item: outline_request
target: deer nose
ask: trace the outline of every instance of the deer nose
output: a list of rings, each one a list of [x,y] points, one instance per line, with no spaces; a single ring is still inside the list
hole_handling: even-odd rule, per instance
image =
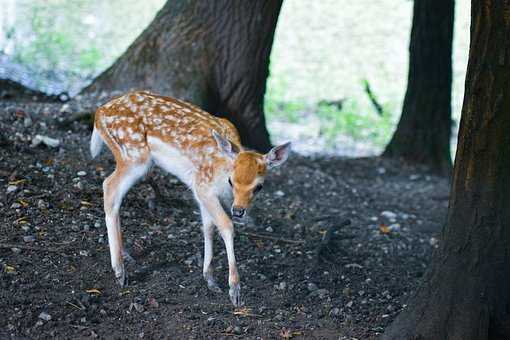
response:
[[[245,211],[247,211],[243,208],[238,206],[233,206],[232,209],[232,216],[237,218],[241,218],[245,215]]]

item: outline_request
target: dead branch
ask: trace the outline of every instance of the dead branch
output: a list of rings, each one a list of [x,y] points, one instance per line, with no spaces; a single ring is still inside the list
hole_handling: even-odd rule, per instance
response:
[[[271,240],[277,242],[287,243],[296,244],[302,244],[306,242],[303,240],[294,240],[282,238],[275,237],[267,235],[248,232],[242,231],[237,231],[239,234],[251,237],[265,239]]]
[[[381,116],[384,114],[384,110],[382,106],[378,101],[370,86],[369,82],[365,79],[363,82],[365,92],[366,92],[377,113]]]
[[[16,248],[24,250],[28,250],[32,251],[43,252],[58,253],[62,255],[65,255],[62,253],[64,249],[59,248],[41,247],[37,247],[22,245],[4,243],[0,243],[0,249],[9,249]]]

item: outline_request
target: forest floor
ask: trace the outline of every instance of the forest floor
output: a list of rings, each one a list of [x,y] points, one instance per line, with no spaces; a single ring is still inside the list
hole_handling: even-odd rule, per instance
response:
[[[202,240],[198,210],[191,193],[174,178],[154,168],[151,173],[165,199],[155,201],[153,189],[144,181],[129,192],[123,204],[121,217],[127,249],[137,262],[128,265],[129,287],[122,289],[116,285],[111,269],[102,202],[102,180],[113,170],[113,159],[107,151],[94,161],[89,156],[89,131],[87,125],[76,122],[64,128],[59,126],[58,121],[83,107],[57,103],[19,103],[2,101],[0,108],[0,187],[0,338],[59,338],[280,339],[375,339],[403,308],[409,296],[422,278],[446,216],[448,199],[448,180],[427,174],[424,170],[377,158],[354,159],[292,156],[284,167],[271,173],[251,212],[254,223],[236,226],[235,246],[242,283],[243,308],[233,309],[228,297],[226,253],[220,239],[216,236],[214,263],[217,278],[225,293],[217,294],[208,291],[201,274]],[[51,148],[52,141],[35,135],[58,139],[59,145]],[[330,242],[321,241],[329,229]],[[349,226],[341,226],[345,219],[352,221]]]

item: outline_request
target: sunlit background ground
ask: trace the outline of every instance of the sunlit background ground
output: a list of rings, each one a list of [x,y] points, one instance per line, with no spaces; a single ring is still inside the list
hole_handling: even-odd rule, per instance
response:
[[[374,155],[380,152],[391,136],[399,117],[407,80],[408,46],[412,16],[412,0],[361,0],[355,1],[335,0],[308,1],[304,0],[286,0],[281,12],[271,58],[271,71],[266,100],[266,114],[273,141],[293,140],[297,150],[303,153],[321,152],[352,156]],[[10,78],[31,87],[54,93],[65,91],[74,94],[115,60],[151,21],[166,0],[72,0],[3,0],[0,15],[0,78]],[[453,116],[457,124],[460,115],[469,42],[469,0],[457,0],[456,5],[454,52]],[[383,115],[378,115],[363,88],[366,80],[384,109]],[[342,105],[332,105],[327,102],[335,102]]]

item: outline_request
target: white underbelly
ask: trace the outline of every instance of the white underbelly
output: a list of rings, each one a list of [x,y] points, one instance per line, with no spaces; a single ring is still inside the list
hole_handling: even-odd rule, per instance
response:
[[[195,168],[192,162],[176,148],[163,142],[157,138],[148,136],[147,139],[148,144],[151,151],[152,158],[157,165],[178,178],[189,187],[192,187],[195,174]]]

